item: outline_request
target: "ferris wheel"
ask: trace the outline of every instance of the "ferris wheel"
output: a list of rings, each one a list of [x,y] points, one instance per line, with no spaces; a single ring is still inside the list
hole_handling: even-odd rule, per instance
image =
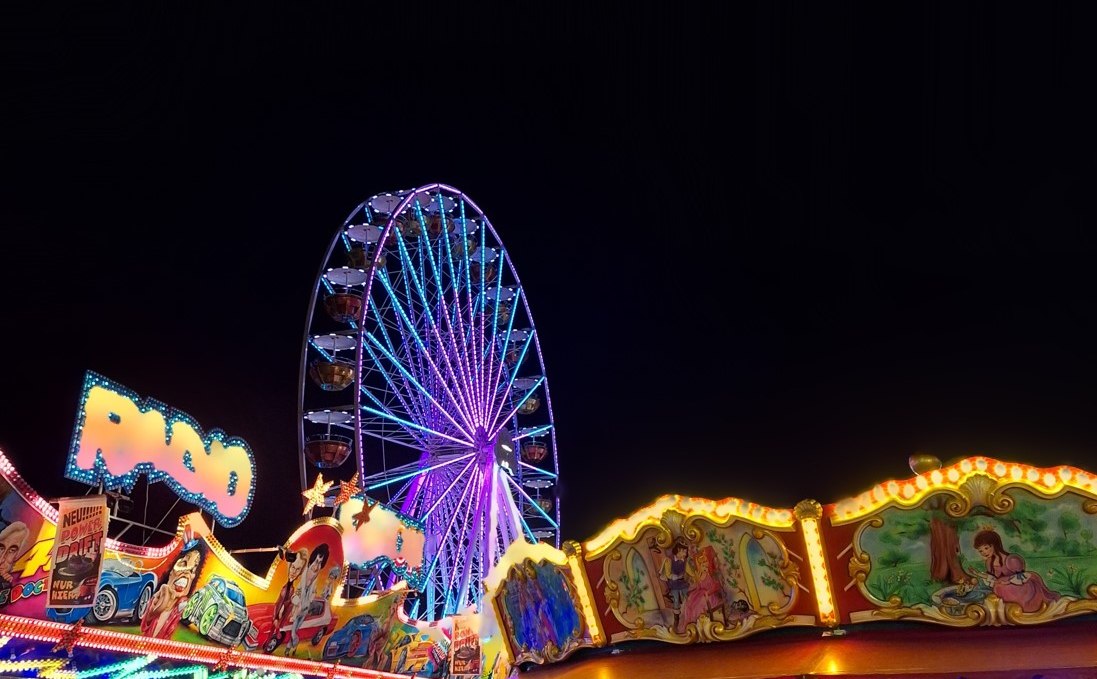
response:
[[[310,302],[300,370],[300,470],[302,489],[311,488],[319,473],[327,480],[357,480],[363,494],[421,523],[426,538],[414,614],[427,619],[455,613],[471,604],[480,607],[483,579],[510,543],[522,539],[559,544],[558,462],[550,396],[538,334],[516,269],[490,221],[468,197],[451,186],[432,184],[415,189],[377,194],[355,208],[331,241]],[[392,564],[364,564],[347,581],[359,583],[361,592],[393,584]]]

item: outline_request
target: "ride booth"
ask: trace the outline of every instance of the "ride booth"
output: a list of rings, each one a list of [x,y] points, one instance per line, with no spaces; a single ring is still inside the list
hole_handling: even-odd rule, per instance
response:
[[[884,482],[857,496],[824,505],[808,499],[789,509],[770,508],[733,498],[718,501],[666,495],[582,543],[567,543],[561,551],[545,545],[513,544],[488,589],[512,659],[522,669],[542,666],[535,677],[652,677],[672,666],[684,676],[759,676],[1080,677],[1097,668],[1097,475],[1067,465],[1045,469],[983,457],[965,458],[945,467],[925,455],[910,462],[919,473],[909,479]]]

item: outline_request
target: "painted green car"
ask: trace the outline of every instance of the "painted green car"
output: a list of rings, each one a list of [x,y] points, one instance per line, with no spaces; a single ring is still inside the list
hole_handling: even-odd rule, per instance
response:
[[[193,594],[184,606],[181,618],[181,622],[195,628],[202,636],[230,647],[244,644],[247,649],[256,648],[258,640],[258,631],[253,623],[249,620],[245,597],[238,585],[234,582],[215,576],[208,583]]]

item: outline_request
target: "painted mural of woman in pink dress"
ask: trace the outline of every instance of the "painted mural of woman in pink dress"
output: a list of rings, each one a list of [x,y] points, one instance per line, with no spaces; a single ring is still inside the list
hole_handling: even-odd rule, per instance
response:
[[[982,576],[997,596],[1005,602],[1020,604],[1023,611],[1027,613],[1037,612],[1044,605],[1059,600],[1061,595],[1049,589],[1038,573],[1025,570],[1025,561],[1020,555],[1007,552],[1004,548],[1000,535],[992,529],[983,529],[974,536],[974,547],[984,559],[986,574]]]

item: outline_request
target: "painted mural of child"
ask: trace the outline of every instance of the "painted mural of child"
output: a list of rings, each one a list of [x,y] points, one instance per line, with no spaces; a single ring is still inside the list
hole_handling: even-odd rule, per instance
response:
[[[983,529],[974,536],[974,547],[984,559],[986,572],[979,575],[998,597],[1006,602],[1019,603],[1025,613],[1037,612],[1043,606],[1060,599],[1061,595],[1049,589],[1038,573],[1025,570],[1025,561],[1020,555],[1007,552],[1004,548],[1000,535],[994,529]]]

